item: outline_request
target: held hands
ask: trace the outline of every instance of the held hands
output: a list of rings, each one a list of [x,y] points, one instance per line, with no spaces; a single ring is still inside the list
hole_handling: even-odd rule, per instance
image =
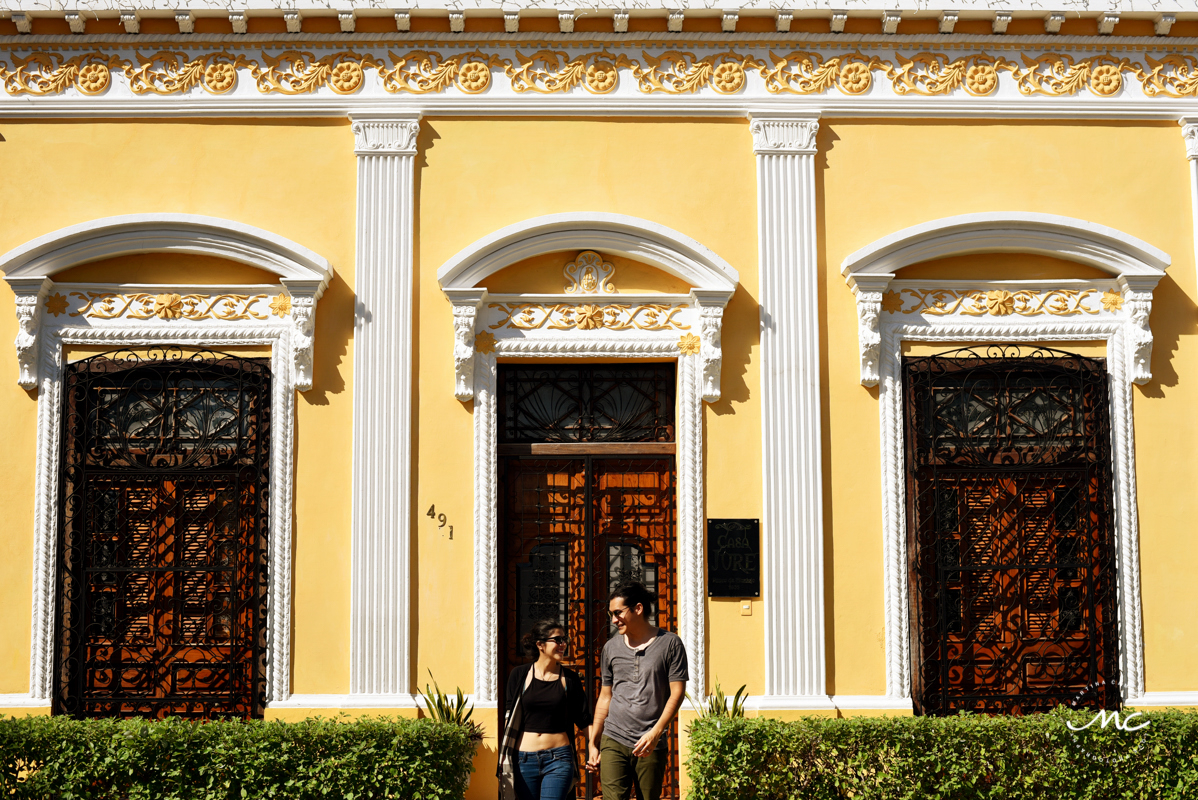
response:
[[[641,757],[646,757],[652,754],[661,736],[661,731],[655,727],[639,739],[632,752],[634,756]]]
[[[600,759],[600,751],[596,744],[592,742],[589,746],[589,757],[585,765],[588,772],[597,773],[599,769]]]

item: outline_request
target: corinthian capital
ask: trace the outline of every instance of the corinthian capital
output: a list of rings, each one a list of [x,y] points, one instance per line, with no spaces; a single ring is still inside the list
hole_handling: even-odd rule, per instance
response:
[[[417,140],[420,128],[418,115],[390,116],[373,114],[368,116],[364,115],[351,115],[352,124],[351,129],[355,138],[355,154],[360,155],[412,155],[416,154]]]
[[[751,112],[750,130],[753,137],[755,154],[815,155],[816,150],[816,139],[819,127],[818,117],[809,115],[781,114],[761,112]]]

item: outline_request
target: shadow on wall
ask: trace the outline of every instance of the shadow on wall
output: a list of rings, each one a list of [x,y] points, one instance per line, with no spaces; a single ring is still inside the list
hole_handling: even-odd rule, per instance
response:
[[[328,394],[339,394],[346,389],[346,381],[341,369],[348,351],[348,342],[353,335],[356,297],[338,272],[330,282],[317,307],[312,389],[298,394],[309,405],[327,405],[329,401]]]

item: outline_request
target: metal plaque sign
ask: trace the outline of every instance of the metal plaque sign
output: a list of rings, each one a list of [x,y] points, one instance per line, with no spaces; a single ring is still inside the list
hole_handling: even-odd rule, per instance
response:
[[[707,588],[709,597],[721,597],[742,598],[760,596],[760,521],[756,519],[707,519],[707,553],[708,573]]]

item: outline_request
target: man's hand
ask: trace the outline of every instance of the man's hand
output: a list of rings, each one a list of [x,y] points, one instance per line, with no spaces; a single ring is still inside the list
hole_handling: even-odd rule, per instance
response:
[[[585,766],[587,771],[593,773],[597,773],[599,769],[601,755],[598,746],[592,741],[589,746],[589,757]]]
[[[662,733],[656,726],[640,738],[632,751],[634,756],[641,757],[647,757],[653,752]]]

